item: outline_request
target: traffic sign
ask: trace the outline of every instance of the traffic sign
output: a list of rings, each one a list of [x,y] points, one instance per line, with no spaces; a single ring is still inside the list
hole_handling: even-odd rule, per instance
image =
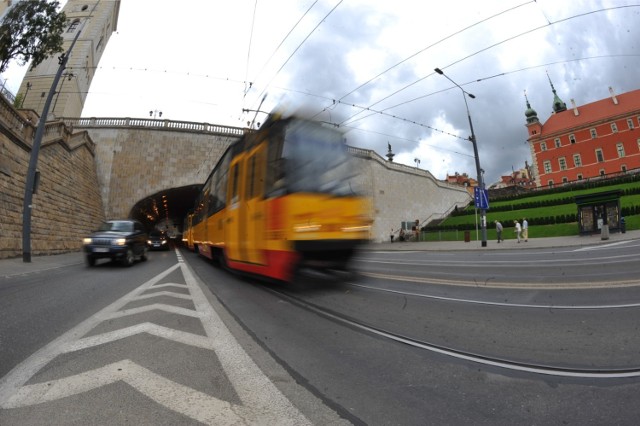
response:
[[[488,210],[489,209],[488,190],[486,189],[482,189],[478,187],[474,187],[474,201],[476,208]]]

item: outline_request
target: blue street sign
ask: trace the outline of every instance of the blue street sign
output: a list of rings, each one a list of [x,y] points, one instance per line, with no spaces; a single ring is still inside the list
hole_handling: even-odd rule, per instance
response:
[[[474,187],[474,201],[476,208],[488,210],[489,209],[488,190],[486,189],[482,189],[478,187]]]

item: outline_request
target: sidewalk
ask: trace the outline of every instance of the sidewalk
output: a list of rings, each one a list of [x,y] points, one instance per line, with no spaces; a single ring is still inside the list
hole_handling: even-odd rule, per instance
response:
[[[56,269],[67,266],[80,264],[84,264],[84,256],[82,252],[76,252],[62,254],[46,256],[32,256],[30,263],[24,263],[22,257],[0,260],[0,278],[5,277],[44,271]]]
[[[486,248],[481,246],[481,241],[473,240],[467,243],[460,241],[440,241],[418,242],[394,242],[372,243],[364,247],[365,250],[388,251],[450,251],[467,250],[471,251],[480,250],[515,250],[535,248],[549,248],[572,247],[578,248],[589,246],[610,244],[625,241],[640,239],[640,230],[636,230],[623,233],[611,233],[608,240],[602,240],[600,234],[583,236],[571,236],[540,238],[529,238],[527,243],[522,238],[519,244],[515,238],[508,239],[500,243],[495,240],[488,240]]]
[[[459,251],[463,250],[474,251],[499,250],[524,250],[534,248],[540,248],[583,247],[610,244],[633,240],[640,240],[640,229],[624,233],[612,233],[608,240],[602,240],[600,235],[539,238],[531,238],[526,242],[517,243],[516,239],[509,239],[499,243],[494,240],[489,240],[486,247],[481,247],[481,242],[474,240],[468,243],[460,241],[412,242],[395,242],[371,243],[361,248],[365,250],[386,251]],[[84,264],[84,255],[80,251],[60,255],[42,256],[33,256],[30,263],[24,263],[22,257],[0,260],[0,278],[5,277],[57,269],[66,266]]]

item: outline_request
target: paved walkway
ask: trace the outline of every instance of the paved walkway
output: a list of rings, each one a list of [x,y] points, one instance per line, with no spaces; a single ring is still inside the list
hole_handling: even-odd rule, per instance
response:
[[[542,248],[577,247],[609,244],[638,239],[640,239],[640,230],[635,230],[624,233],[611,233],[608,239],[603,240],[600,234],[583,236],[571,236],[540,238],[529,238],[526,243],[523,239],[519,244],[513,236],[507,235],[510,238],[498,244],[496,240],[489,240],[486,247],[481,247],[481,241],[472,240],[468,243],[457,241],[415,242],[396,242],[392,243],[388,242],[371,244],[365,248],[372,250],[398,250],[409,251],[418,250],[427,251],[431,250],[438,251],[468,250],[472,251],[479,250],[492,250]],[[472,238],[476,232],[472,232]]]
[[[577,247],[612,244],[632,240],[640,240],[640,229],[623,233],[611,233],[608,240],[602,240],[600,235],[539,238],[531,238],[526,242],[517,243],[515,239],[511,238],[499,243],[494,240],[487,241],[487,247],[481,247],[481,242],[475,240],[468,243],[459,241],[419,242],[372,243],[364,247],[366,250],[389,251],[393,250],[400,251],[446,251],[465,250],[474,251],[515,249]],[[22,257],[0,260],[0,277],[17,275],[56,269],[66,266],[85,263],[82,251],[58,255],[46,256],[33,256],[30,263],[23,262]]]

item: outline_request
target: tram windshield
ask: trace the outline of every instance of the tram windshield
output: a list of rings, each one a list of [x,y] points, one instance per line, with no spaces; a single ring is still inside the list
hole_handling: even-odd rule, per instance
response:
[[[359,192],[355,186],[355,179],[358,175],[351,157],[343,140],[343,136],[340,132],[309,122],[296,122],[287,129],[281,157],[285,160],[285,168],[288,191],[293,192],[303,192],[326,193],[339,196],[355,195]]]

